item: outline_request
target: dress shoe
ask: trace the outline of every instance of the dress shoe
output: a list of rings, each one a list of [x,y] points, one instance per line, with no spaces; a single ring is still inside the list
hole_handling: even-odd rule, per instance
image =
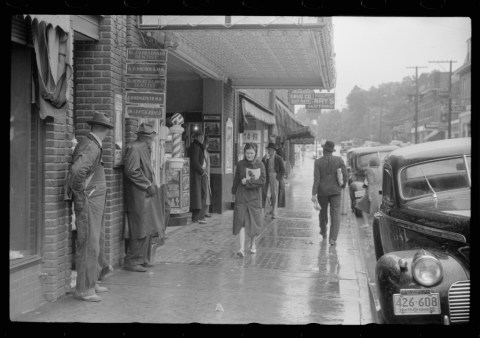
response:
[[[331,239],[329,240],[329,244],[333,246],[336,245],[336,241]]]
[[[244,257],[245,256],[244,251],[245,250],[240,250],[237,252],[237,256],[242,257]]]
[[[205,217],[209,218],[212,217],[211,214],[205,214]]]
[[[76,299],[85,301],[90,302],[98,302],[102,301],[102,298],[99,296],[95,294],[91,295],[82,296],[82,295],[75,294],[74,297]]]
[[[205,224],[208,223],[204,220],[199,220],[198,223],[201,224]]]
[[[257,251],[256,248],[251,248],[250,251],[251,254],[256,254]]]
[[[96,284],[95,288],[95,292],[98,293],[107,292],[110,290],[106,287],[101,286],[97,284]]]
[[[125,266],[124,269],[128,271],[137,272],[146,272],[147,270],[146,268],[140,265],[136,265],[134,266]]]
[[[154,267],[154,264],[146,262],[140,265],[144,266],[142,267],[149,268]]]

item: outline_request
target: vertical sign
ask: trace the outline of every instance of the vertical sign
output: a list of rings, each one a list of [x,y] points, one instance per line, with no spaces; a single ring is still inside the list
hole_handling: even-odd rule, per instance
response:
[[[226,124],[226,129],[225,133],[226,137],[225,154],[225,173],[232,173],[233,171],[233,123],[230,117],[227,121]]]
[[[114,167],[118,167],[122,165],[123,157],[122,159],[123,137],[123,118],[122,114],[123,110],[123,106],[122,102],[123,98],[121,94],[115,94],[115,131],[114,138],[115,150]]]

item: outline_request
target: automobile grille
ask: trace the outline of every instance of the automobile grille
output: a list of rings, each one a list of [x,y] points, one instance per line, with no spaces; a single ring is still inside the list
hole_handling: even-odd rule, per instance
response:
[[[469,321],[470,315],[470,281],[460,281],[451,285],[448,294],[448,298],[450,313],[450,324],[459,323],[464,323]]]

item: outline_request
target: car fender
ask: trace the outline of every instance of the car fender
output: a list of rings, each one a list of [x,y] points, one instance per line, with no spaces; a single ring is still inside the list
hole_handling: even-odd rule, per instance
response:
[[[421,249],[416,250],[411,250],[392,252],[383,255],[377,262],[375,272],[376,286],[382,313],[385,320],[389,323],[397,323],[405,321],[412,316],[395,316],[393,306],[393,294],[399,294],[401,289],[430,289],[432,293],[439,293],[441,304],[441,313],[448,313],[448,304],[445,300],[448,296],[448,291],[451,285],[456,281],[469,280],[470,278],[468,267],[466,267],[450,253],[438,250],[426,250],[440,261],[442,266],[443,274],[442,280],[436,285],[429,287],[423,286],[416,282],[412,274],[412,262],[415,255]],[[400,269],[399,262],[400,258],[407,262],[406,269]]]

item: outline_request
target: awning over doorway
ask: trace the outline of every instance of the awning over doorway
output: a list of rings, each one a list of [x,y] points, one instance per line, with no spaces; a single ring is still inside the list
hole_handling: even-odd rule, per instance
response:
[[[258,120],[270,125],[274,125],[275,123],[275,116],[271,113],[265,110],[264,110],[250,102],[246,99],[245,98],[241,98],[241,105],[243,113],[246,116],[250,116]]]
[[[276,99],[276,110],[275,114],[277,129],[280,135],[278,136],[284,136],[288,139],[295,139],[316,138],[314,133],[309,126],[306,126],[295,118],[294,114],[290,112],[289,108],[280,101]]]
[[[54,28],[57,26],[61,28],[67,34],[70,30],[70,16],[68,15],[46,15],[30,14],[26,14],[25,13],[24,18],[30,17],[31,21],[37,20],[38,23],[45,22],[46,26],[47,25],[51,24]]]
[[[424,139],[424,141],[432,141],[444,139],[444,131],[436,130],[434,130],[428,134]]]
[[[333,28],[330,17],[260,17],[190,16],[142,16],[139,28],[158,41],[173,41],[176,47],[169,52],[174,55],[205,76],[224,81],[230,79],[233,88],[266,88],[273,89],[284,88],[288,89],[303,88],[322,89],[329,90],[334,88],[336,76],[334,67]]]

